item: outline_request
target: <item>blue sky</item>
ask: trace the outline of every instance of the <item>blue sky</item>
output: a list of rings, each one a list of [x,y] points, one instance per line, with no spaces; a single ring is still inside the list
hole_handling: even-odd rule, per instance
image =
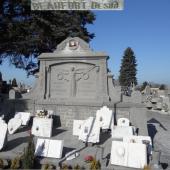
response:
[[[96,20],[93,25],[89,25],[88,30],[95,33],[96,37],[91,41],[90,46],[96,51],[105,51],[110,57],[108,62],[109,68],[115,76],[115,78],[118,78],[121,60],[123,55],[124,50],[128,47],[130,47],[134,50],[136,57],[138,65],[138,72],[137,76],[139,83],[141,83],[146,80],[147,81],[153,82],[170,84],[170,0],[125,0],[125,6],[123,11],[95,11],[96,16]],[[35,80],[32,78],[26,78],[26,74],[24,71],[18,70],[11,66],[7,63],[3,64],[5,65],[0,66],[0,70],[3,74],[4,79],[8,80],[15,77],[20,81],[24,81],[25,83],[32,84]]]

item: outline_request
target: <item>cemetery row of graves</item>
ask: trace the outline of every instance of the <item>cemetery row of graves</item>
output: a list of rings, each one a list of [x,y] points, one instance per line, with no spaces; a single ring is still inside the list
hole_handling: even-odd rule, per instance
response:
[[[112,165],[122,166],[132,168],[137,168],[142,169],[148,165],[151,159],[152,151],[152,139],[148,136],[138,136],[137,128],[133,126],[127,118],[119,118],[116,123],[114,118],[114,114],[107,106],[103,106],[100,110],[97,111],[95,117],[90,117],[85,120],[73,120],[73,125],[72,134],[75,138],[83,143],[86,147],[95,145],[100,143],[100,137],[101,133],[111,133],[111,140],[110,157],[109,164]],[[35,148],[32,159],[41,157],[46,158],[52,158],[58,160],[58,167],[62,167],[67,165],[62,164],[60,160],[70,160],[76,159],[80,157],[80,152],[77,148],[63,155],[63,149],[65,142],[64,140],[57,140],[51,139],[53,126],[53,110],[37,110],[36,114],[33,118],[33,122],[31,128],[30,135],[30,139],[37,136],[37,140],[35,144]],[[2,133],[1,132],[0,149],[5,151],[5,149],[8,144],[7,134],[12,135],[18,133],[18,130],[24,127],[29,125],[29,122],[32,116],[31,113],[25,112],[17,112],[13,118],[9,120],[8,124],[4,121],[2,116],[0,121]],[[100,160],[95,160],[94,155],[86,155],[86,158],[80,158],[87,162],[92,162],[89,166],[94,166],[94,170],[96,167],[100,170],[101,166]],[[31,152],[30,152],[28,156],[31,157]]]

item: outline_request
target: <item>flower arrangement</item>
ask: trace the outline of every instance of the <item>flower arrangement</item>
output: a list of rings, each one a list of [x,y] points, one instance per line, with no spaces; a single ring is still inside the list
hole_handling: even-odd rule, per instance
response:
[[[84,157],[84,161],[88,163],[92,162],[94,159],[94,157],[90,155],[88,155]]]
[[[46,117],[48,115],[48,111],[44,109],[43,111],[40,111],[36,113],[36,116],[42,118]]]

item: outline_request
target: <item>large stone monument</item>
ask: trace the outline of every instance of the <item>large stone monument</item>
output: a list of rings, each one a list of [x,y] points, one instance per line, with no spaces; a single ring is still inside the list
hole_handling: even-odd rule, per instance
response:
[[[109,100],[108,88],[107,81],[108,81],[107,74],[107,63],[108,55],[104,53],[100,52],[99,53],[95,52],[90,49],[88,44],[79,38],[68,38],[56,47],[58,48],[52,53],[45,53],[41,54],[38,58],[40,61],[40,70],[37,85],[33,91],[33,95],[32,98],[40,100],[44,100],[57,103],[62,101],[73,102],[95,102],[103,103]]]

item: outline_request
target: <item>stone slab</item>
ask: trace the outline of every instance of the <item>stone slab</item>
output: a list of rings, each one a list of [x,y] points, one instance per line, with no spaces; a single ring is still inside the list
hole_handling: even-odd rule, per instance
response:
[[[33,121],[32,132],[33,135],[43,137],[51,137],[52,135],[53,119],[49,118],[42,118],[34,117]]]
[[[7,141],[6,142],[7,138],[7,130],[8,132],[7,124],[4,122],[0,122],[0,127],[1,131],[0,136],[0,150],[2,150],[4,146],[5,146]]]
[[[29,112],[18,112],[15,114],[15,118],[21,119],[22,123],[22,125],[26,126],[26,124],[27,126],[31,117],[31,113]]]
[[[13,118],[9,120],[8,125],[8,130],[9,134],[13,134],[21,127],[22,123],[21,119]]]
[[[129,126],[130,124],[130,123],[129,119],[125,118],[119,118],[117,122],[117,126]]]
[[[35,155],[38,156],[45,157],[56,158],[60,158],[62,157],[63,145],[63,140],[57,140],[43,139],[39,139],[38,138],[36,147],[35,151]]]
[[[79,136],[80,135],[81,127],[84,121],[85,120],[73,120],[73,135],[75,136]]]

